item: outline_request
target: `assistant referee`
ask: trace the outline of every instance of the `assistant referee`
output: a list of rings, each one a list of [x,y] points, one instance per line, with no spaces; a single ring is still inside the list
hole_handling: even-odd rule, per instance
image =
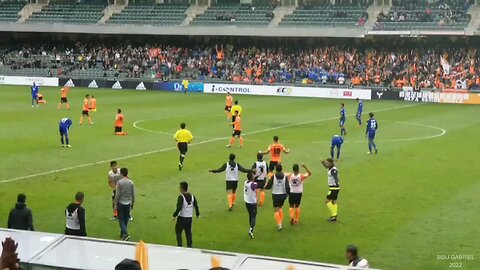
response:
[[[179,161],[180,161],[178,165],[180,171],[182,170],[185,157],[186,154],[188,150],[188,144],[192,141],[193,137],[192,133],[189,130],[185,129],[186,125],[185,123],[181,123],[180,125],[180,129],[175,133],[174,138],[176,140],[178,149],[179,149],[180,155]]]

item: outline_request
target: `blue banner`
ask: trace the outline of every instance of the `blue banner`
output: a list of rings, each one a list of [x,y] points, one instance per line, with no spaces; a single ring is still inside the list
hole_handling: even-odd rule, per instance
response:
[[[181,92],[185,90],[181,82],[156,82],[152,85],[154,90],[169,91]],[[201,83],[195,82],[191,82],[193,83],[190,83],[188,88],[188,92],[203,92],[204,90],[204,84],[200,82]]]

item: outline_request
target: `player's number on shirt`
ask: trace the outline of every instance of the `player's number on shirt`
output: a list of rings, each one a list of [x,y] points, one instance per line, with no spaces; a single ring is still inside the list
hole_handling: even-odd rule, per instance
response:
[[[281,149],[279,148],[274,148],[273,152],[275,156],[276,155],[280,155],[281,151]]]
[[[371,129],[375,129],[377,125],[376,121],[371,121],[370,125],[371,127]]]
[[[259,170],[262,174],[265,170],[265,166],[259,166]]]

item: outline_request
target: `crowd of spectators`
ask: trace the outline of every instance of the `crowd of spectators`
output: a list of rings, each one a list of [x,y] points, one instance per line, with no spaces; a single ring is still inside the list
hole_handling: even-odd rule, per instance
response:
[[[468,88],[478,88],[479,80],[478,64],[480,59],[476,48],[427,48],[420,46],[411,49],[393,48],[372,48],[333,46],[319,46],[308,49],[298,49],[258,47],[236,47],[232,45],[179,47],[163,45],[134,46],[130,45],[94,46],[78,43],[68,48],[33,46],[0,54],[0,65],[7,65],[14,69],[36,65],[44,66],[54,74],[68,76],[75,70],[97,69],[113,75],[108,76],[179,79],[184,78],[204,80],[224,80],[248,83],[288,83],[292,82],[303,83],[332,83],[358,85],[372,85],[401,87],[406,86],[426,88],[442,88],[455,87],[459,80],[464,80]],[[51,59],[46,62],[40,59]]]
[[[423,5],[419,5],[419,1],[409,0],[398,0],[393,2],[393,8],[387,13],[381,12],[377,17],[377,23],[388,22],[437,22],[441,26],[447,25],[452,23],[461,22],[468,22],[470,19],[470,15],[466,13],[470,5],[468,1],[440,0],[433,2],[428,2]]]

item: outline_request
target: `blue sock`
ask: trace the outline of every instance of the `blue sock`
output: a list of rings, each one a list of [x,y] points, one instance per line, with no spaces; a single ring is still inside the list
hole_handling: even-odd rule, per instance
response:
[[[61,140],[62,145],[64,145],[64,139],[62,135]]]
[[[359,120],[359,125],[362,125],[362,121],[360,117]]]
[[[370,140],[368,144],[369,150],[369,152],[372,152],[372,143]]]
[[[337,159],[339,159],[340,153],[340,149],[337,149]],[[333,158],[333,157],[332,156],[332,158]]]
[[[334,156],[334,147],[331,147],[331,157],[333,160]]]
[[[375,143],[373,142],[375,141],[371,141],[371,145],[372,144],[374,149],[376,150],[377,148]]]
[[[66,144],[69,145],[69,138],[70,137],[66,136]]]

